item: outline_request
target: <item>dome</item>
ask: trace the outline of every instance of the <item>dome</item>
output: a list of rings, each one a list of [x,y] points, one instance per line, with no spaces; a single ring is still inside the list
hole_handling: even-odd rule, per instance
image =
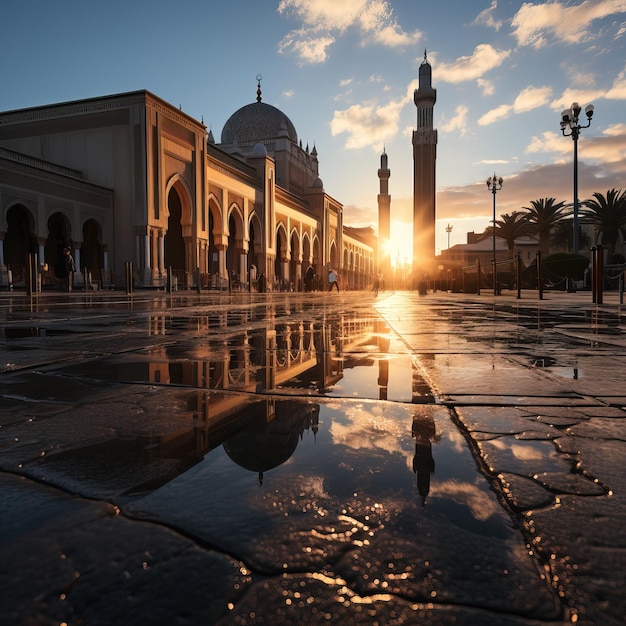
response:
[[[253,149],[252,154],[253,157],[257,157],[262,158],[267,156],[267,150],[264,144],[260,143],[256,143]]]
[[[258,101],[238,109],[227,121],[222,129],[221,144],[250,143],[263,143],[269,139],[273,139],[286,134],[292,141],[297,142],[297,135],[294,125],[285,114],[275,107],[260,101]]]

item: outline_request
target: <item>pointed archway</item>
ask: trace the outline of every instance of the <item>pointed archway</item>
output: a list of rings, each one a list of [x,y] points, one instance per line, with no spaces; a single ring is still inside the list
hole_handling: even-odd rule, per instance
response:
[[[54,271],[57,276],[62,276],[66,274],[64,256],[63,251],[65,247],[72,245],[72,239],[71,224],[68,218],[61,212],[57,212],[50,216],[47,223],[48,229],[48,236],[45,243],[44,250],[44,254],[47,262],[54,266]]]
[[[83,241],[81,249],[81,264],[84,269],[92,272],[98,275],[103,267],[102,230],[100,224],[94,219],[88,219],[83,225]]]
[[[186,269],[185,256],[185,245],[183,236],[182,219],[182,201],[175,184],[169,190],[167,202],[168,210],[168,222],[167,231],[164,242],[164,264],[166,268],[171,267],[174,272],[179,273],[184,273]]]
[[[22,282],[24,268],[27,262],[28,254],[37,252],[37,240],[34,232],[34,218],[28,209],[21,204],[12,206],[7,213],[7,231],[4,243],[4,251],[5,263],[13,274],[13,281],[17,283]]]

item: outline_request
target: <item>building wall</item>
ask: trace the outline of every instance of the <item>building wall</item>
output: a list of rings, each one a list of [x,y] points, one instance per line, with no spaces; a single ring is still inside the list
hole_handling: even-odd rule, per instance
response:
[[[117,285],[123,280],[125,262],[132,261],[139,285],[163,286],[167,276],[168,256],[177,260],[181,280],[190,281],[198,268],[203,275],[217,274],[218,284],[234,279],[241,284],[248,282],[252,252],[269,285],[298,287],[306,267],[312,262],[320,273],[331,261],[331,252],[338,270],[343,265],[343,220],[341,204],[325,193],[317,176],[317,155],[280,136],[280,165],[271,155],[230,155],[207,143],[206,127],[150,93],[143,91],[0,114],[0,146],[41,161],[39,165],[59,168],[58,177],[74,178],[73,184],[55,190],[47,190],[43,174],[20,182],[0,160],[0,239],[6,236],[6,216],[10,203],[22,202],[33,215],[33,229],[39,239],[47,237],[48,217],[54,211],[62,212],[70,225],[70,244],[79,252],[82,245],[82,224],[90,217],[100,225],[103,246]],[[373,255],[373,246],[355,240],[351,244],[356,259]],[[278,164],[294,191],[284,190],[275,182]],[[278,236],[284,237],[277,263]],[[250,242],[251,224],[258,241]],[[176,211],[180,211],[179,223],[171,222]],[[56,202],[41,200],[46,196],[59,198]],[[352,263],[351,271],[364,273]],[[361,277],[354,286],[366,281]]]

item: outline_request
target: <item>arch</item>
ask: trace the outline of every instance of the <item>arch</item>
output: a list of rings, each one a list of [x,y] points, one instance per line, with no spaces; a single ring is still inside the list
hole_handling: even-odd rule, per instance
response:
[[[186,269],[186,260],[183,221],[183,202],[179,192],[180,187],[176,185],[172,185],[169,189],[167,197],[167,217],[168,221],[166,234],[164,240],[164,264],[166,268],[171,267],[174,272],[184,272]]]
[[[290,280],[293,285],[293,289],[297,291],[302,291],[301,278],[301,242],[299,232],[294,228],[291,233],[290,244],[291,257],[289,265],[289,272]]]
[[[287,233],[284,224],[278,223],[276,227],[276,255],[274,271],[275,278],[279,280],[281,284],[289,280],[288,271],[288,264],[284,262],[289,259],[289,254]]]
[[[175,190],[179,197],[181,205],[181,224],[186,227],[191,227],[192,223],[192,205],[191,200],[193,195],[190,187],[181,174],[174,174],[167,183],[165,192],[167,200],[166,211],[166,215],[169,224],[170,210],[169,201],[172,190]]]
[[[223,233],[222,220],[222,211],[217,199],[213,194],[209,194],[208,209],[208,260],[207,267],[210,275],[219,274],[220,270],[219,259],[219,249],[218,244],[221,244],[221,237]]]
[[[329,266],[336,269],[338,266],[338,255],[336,245],[333,239],[330,244],[329,251],[329,256],[328,258]]]
[[[82,232],[81,261],[82,268],[94,271],[102,270],[103,264],[102,227],[96,219],[90,218],[83,223]]]
[[[13,273],[13,281],[17,283],[22,282],[24,265],[26,265],[28,254],[37,252],[37,239],[34,232],[35,220],[29,209],[22,204],[15,204],[8,209],[6,214],[7,228],[4,243],[5,264]]]
[[[232,281],[243,281],[244,277],[241,274],[241,269],[240,265],[241,255],[245,252],[243,248],[244,236],[244,222],[241,210],[237,204],[233,203],[229,208],[228,213],[228,242],[226,252],[226,264],[228,275]]]
[[[261,223],[256,212],[250,215],[248,228],[249,236],[248,272],[253,264],[257,269],[257,276],[265,270],[261,268],[261,256],[263,249],[262,228]]]
[[[61,276],[65,275],[66,271],[63,251],[65,247],[72,245],[72,239],[71,223],[68,217],[63,213],[59,211],[50,215],[47,222],[48,234],[44,247],[44,255],[47,262],[53,264],[56,276]]]

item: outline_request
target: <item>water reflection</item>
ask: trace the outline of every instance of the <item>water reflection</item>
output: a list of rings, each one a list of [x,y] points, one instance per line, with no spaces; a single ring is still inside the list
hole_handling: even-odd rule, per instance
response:
[[[390,349],[391,334],[386,324],[378,318],[353,313],[322,318],[318,320],[266,321],[275,317],[275,308],[266,306],[263,325],[250,324],[244,331],[218,333],[212,332],[210,317],[197,316],[173,323],[168,314],[163,312],[148,315],[148,333],[167,333],[175,326],[194,327],[194,334],[186,341],[158,344],[121,362],[116,356],[67,368],[73,375],[95,379],[182,386],[212,390],[233,390],[254,393],[306,394],[334,396],[353,395],[410,402],[432,402],[432,392],[408,355]],[[364,368],[370,368],[372,375],[364,374]],[[359,368],[358,376],[350,374]],[[408,390],[407,379],[412,387]]]
[[[432,443],[435,438],[436,432],[435,422],[431,415],[426,415],[416,414],[413,419],[412,428],[412,435],[415,439],[415,455],[413,459],[413,470],[416,474],[417,478],[417,488],[419,493],[422,498],[422,506],[425,506],[427,497],[430,491],[430,480],[435,471],[435,462],[432,453]]]

